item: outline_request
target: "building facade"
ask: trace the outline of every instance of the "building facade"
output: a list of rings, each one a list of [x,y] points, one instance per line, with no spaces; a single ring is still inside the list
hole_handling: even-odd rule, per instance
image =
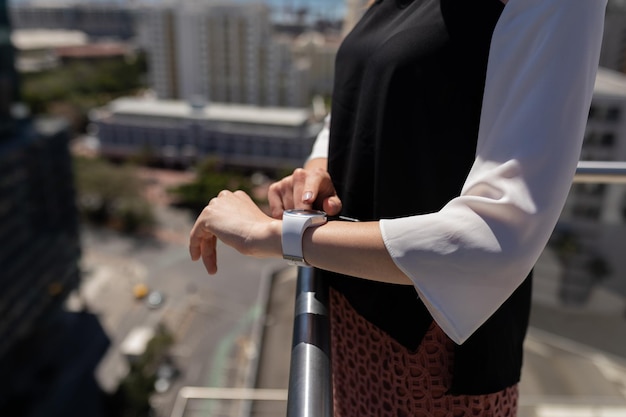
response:
[[[273,170],[300,166],[308,155],[315,137],[322,127],[321,122],[312,122],[309,109],[276,108],[210,103],[190,103],[183,101],[124,98],[113,101],[106,107],[93,112],[91,133],[99,140],[100,154],[110,158],[123,159],[139,156],[171,166],[189,166],[206,157],[216,157],[224,164],[243,168]]]
[[[580,159],[584,161],[626,161],[626,75],[612,70],[600,68],[597,75],[593,99],[590,111]],[[626,224],[626,188],[619,184],[578,183],[574,184],[563,213],[563,219],[574,219],[580,222],[599,222],[607,224]]]
[[[58,119],[31,120],[19,105],[18,81],[15,73],[6,0],[0,0],[0,118],[0,237],[0,373],[0,415],[32,417],[77,417],[85,415],[104,417],[103,396],[94,379],[94,369],[110,343],[95,316],[86,312],[70,313],[63,308],[68,295],[79,286],[80,279],[79,260],[81,255],[72,166],[68,145],[69,135],[66,123]]]
[[[115,3],[77,2],[69,4],[56,4],[52,3],[32,4],[16,4],[10,7],[10,12],[14,29],[52,29],[75,30],[83,32],[94,38],[111,38],[127,40],[135,37],[135,9],[129,6]]]
[[[626,232],[626,185],[617,183],[583,182],[574,182],[551,242],[551,247],[561,262],[562,273],[559,292],[559,297],[565,304],[573,306],[583,306],[589,301],[595,287],[600,284],[618,294],[626,294],[623,278],[626,273],[626,260],[623,255],[623,237]],[[584,161],[626,161],[626,74],[600,67],[597,77],[580,159]]]
[[[162,4],[140,9],[138,20],[138,30],[140,42],[148,57],[150,83],[159,99],[191,100],[198,96],[213,102],[279,107],[304,107],[309,105],[316,89],[321,86],[327,92],[332,84],[332,74],[328,72],[329,60],[334,60],[335,47],[310,47],[294,46],[293,38],[274,36],[269,8],[262,4],[212,3],[191,1],[179,4]]]

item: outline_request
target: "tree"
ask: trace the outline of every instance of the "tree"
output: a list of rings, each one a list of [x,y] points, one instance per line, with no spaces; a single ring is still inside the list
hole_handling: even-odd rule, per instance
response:
[[[127,165],[117,166],[100,159],[91,158],[75,157],[74,164],[77,192],[77,204],[83,219],[88,222],[93,224],[110,227],[128,233],[133,233],[150,230],[156,221],[150,203],[141,195],[141,185],[133,166]]]
[[[111,415],[119,417],[149,417],[151,408],[150,405],[150,398],[155,390],[154,386],[156,379],[156,373],[159,365],[167,359],[170,347],[174,344],[174,337],[165,326],[159,325],[155,335],[148,344],[144,353],[135,361],[130,363],[130,371],[120,383],[117,390],[111,399]]]
[[[204,208],[210,199],[218,195],[219,192],[225,189],[236,190],[242,190],[250,193],[252,186],[251,180],[240,174],[233,172],[227,172],[221,165],[217,159],[209,158],[200,163],[196,168],[196,178],[193,182],[174,187],[168,191],[177,199],[177,205],[189,208],[198,213]]]

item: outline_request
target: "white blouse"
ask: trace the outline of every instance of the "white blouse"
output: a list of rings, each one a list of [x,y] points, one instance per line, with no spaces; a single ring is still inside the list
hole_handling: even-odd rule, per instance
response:
[[[437,323],[453,341],[461,344],[489,318],[524,280],[534,265],[549,239],[565,202],[578,161],[596,76],[607,0],[509,0],[495,28],[490,50],[477,148],[476,159],[459,196],[435,213],[392,219],[384,219],[379,222],[385,245],[397,266],[412,280],[420,297]],[[328,156],[328,117],[325,128],[319,134],[309,159]]]

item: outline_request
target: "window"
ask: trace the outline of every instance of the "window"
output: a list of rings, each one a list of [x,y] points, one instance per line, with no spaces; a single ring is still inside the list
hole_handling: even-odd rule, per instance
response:
[[[606,115],[606,120],[616,122],[620,120],[621,113],[621,109],[618,107],[611,107],[607,110]]]
[[[613,133],[606,133],[602,135],[601,139],[601,143],[602,145],[607,147],[611,147],[614,145],[615,139],[615,134]]]

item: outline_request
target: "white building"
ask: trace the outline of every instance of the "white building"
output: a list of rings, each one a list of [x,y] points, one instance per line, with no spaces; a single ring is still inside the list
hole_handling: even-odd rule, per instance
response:
[[[261,4],[190,2],[160,5],[140,10],[139,31],[141,42],[148,53],[151,82],[158,98],[189,100],[199,96],[214,102],[247,104],[251,105],[303,107],[309,104],[309,98],[305,92],[309,89],[301,85],[309,79],[305,69],[294,62],[289,46],[273,39],[268,6]]]
[[[91,116],[91,134],[98,139],[101,154],[106,157],[124,159],[136,156],[142,156],[168,165],[189,166],[208,156],[217,157],[223,164],[262,169],[280,169],[301,166],[311,149],[312,143],[322,127],[321,123],[311,121],[311,110],[299,108],[279,108],[215,103],[194,105],[184,101],[125,98],[113,101],[107,106],[93,112]]]
[[[582,161],[626,161],[626,75],[600,67],[597,75],[593,99],[589,115],[581,157]],[[621,224],[626,223],[626,189],[623,185],[615,184],[579,183],[574,184],[563,214],[563,219],[580,221],[599,222],[607,224]]]

